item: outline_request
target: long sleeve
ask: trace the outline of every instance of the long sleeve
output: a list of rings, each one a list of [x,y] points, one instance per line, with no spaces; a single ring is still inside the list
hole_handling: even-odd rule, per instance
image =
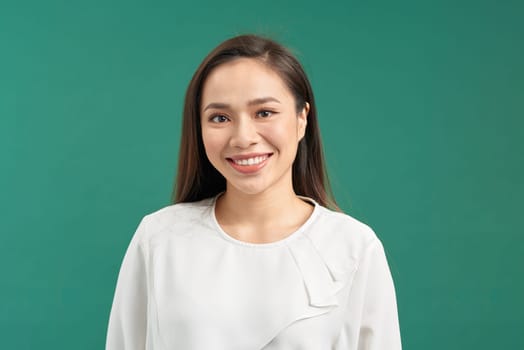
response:
[[[344,326],[345,339],[343,341],[347,342],[346,348],[360,350],[401,350],[401,341],[395,290],[393,282],[382,244],[378,239],[374,239],[367,248],[359,264],[349,296],[346,322]]]
[[[145,231],[145,220],[142,220],[137,229],[133,237],[127,250],[120,269],[110,315],[106,341],[106,350],[143,350],[146,348],[147,326],[147,306],[148,302],[147,287],[146,264],[147,260],[145,252],[141,243],[141,239]]]

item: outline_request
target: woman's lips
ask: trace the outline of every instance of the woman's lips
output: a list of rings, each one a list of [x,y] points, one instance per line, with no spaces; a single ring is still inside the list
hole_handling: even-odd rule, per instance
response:
[[[255,173],[265,166],[272,155],[272,153],[268,153],[262,154],[259,153],[257,154],[238,155],[226,159],[233,168],[239,172],[245,174],[250,174]]]

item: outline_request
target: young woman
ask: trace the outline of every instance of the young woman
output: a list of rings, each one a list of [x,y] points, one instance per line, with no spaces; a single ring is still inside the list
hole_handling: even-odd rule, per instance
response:
[[[394,286],[381,242],[368,226],[339,211],[328,189],[314,99],[310,84],[300,64],[288,50],[276,42],[255,35],[243,35],[225,41],[212,51],[199,66],[188,87],[185,102],[178,171],[173,204],[143,217],[126,253],[119,275],[109,322],[106,349],[174,349],[231,350],[278,349],[374,349],[395,350],[401,347]]]

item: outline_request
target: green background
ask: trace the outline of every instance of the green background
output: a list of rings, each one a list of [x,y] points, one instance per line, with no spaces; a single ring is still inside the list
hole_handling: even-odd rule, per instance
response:
[[[0,278],[0,346],[5,349],[100,349],[104,346],[107,321],[121,259],[139,221],[144,215],[168,205],[176,166],[183,94],[192,74],[204,55],[226,37],[247,32],[267,34],[291,47],[300,57],[309,75],[316,94],[327,159],[337,199],[346,212],[373,227],[385,245],[396,286],[404,349],[524,349],[524,286],[523,163],[524,95],[524,6],[522,1],[283,1],[266,2],[224,1],[177,2],[171,1],[1,1],[0,6],[0,191],[1,195]]]

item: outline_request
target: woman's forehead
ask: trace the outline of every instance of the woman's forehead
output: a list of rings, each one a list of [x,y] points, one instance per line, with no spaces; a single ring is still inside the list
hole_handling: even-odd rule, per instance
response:
[[[203,85],[202,92],[202,105],[204,109],[207,103],[219,102],[223,103],[232,102],[243,102],[247,103],[254,100],[268,97],[272,97],[277,100],[283,102],[292,96],[287,86],[278,73],[260,60],[248,58],[241,58],[223,64],[215,68],[208,76]]]

